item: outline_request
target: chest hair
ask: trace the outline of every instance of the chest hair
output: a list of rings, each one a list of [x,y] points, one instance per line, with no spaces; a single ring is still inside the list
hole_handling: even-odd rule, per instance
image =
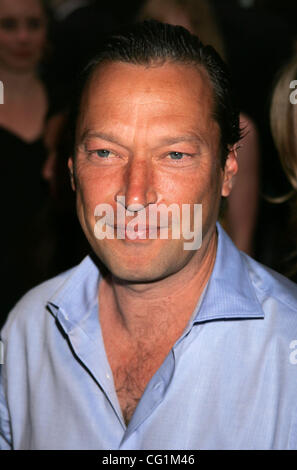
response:
[[[150,347],[149,349],[143,345],[139,345],[137,349],[132,353],[125,355],[117,360],[112,361],[111,366],[113,373],[115,387],[119,402],[126,425],[128,424],[140,400],[149,381],[160,366],[168,353],[168,350],[154,350]]]

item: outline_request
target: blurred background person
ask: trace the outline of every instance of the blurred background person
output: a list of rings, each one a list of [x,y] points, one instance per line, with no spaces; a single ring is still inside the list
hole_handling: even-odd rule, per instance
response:
[[[210,3],[206,0],[144,0],[141,5],[138,15],[138,20],[155,19],[166,23],[182,25],[200,38],[203,43],[212,45],[223,58],[226,59],[226,51],[218,23],[215,16],[215,13]]]
[[[90,4],[92,0],[50,0],[50,4],[55,17],[58,20],[62,20],[79,8],[84,7]]]
[[[44,3],[40,0],[0,0],[0,78],[4,87],[4,103],[0,107],[0,134],[1,156],[1,202],[3,249],[1,259],[2,298],[0,321],[22,294],[39,280],[34,269],[35,241],[38,236],[35,228],[36,218],[46,199],[46,188],[41,177],[41,172],[47,153],[43,138],[43,133],[49,105],[49,98],[47,89],[40,76],[40,66],[47,47],[47,33],[48,21]]]
[[[211,0],[223,35],[234,87],[239,100],[240,109],[250,116],[256,125],[261,143],[260,176],[260,193],[258,215],[255,239],[255,256],[257,260],[273,268],[278,270],[283,256],[280,248],[280,244],[289,215],[288,205],[271,203],[269,198],[276,198],[289,190],[289,185],[279,160],[278,153],[273,141],[269,124],[270,98],[274,77],[278,70],[291,56],[296,43],[297,31],[297,0],[229,0]]]
[[[96,55],[102,41],[102,38],[105,34],[118,27],[123,19],[119,19],[117,11],[120,9],[116,5],[114,0],[107,2],[92,0],[51,0],[53,14],[55,21],[54,25],[53,38],[54,58],[49,71],[51,81],[54,85],[56,93],[55,107],[50,114],[53,115],[67,110],[73,94],[73,86],[78,75],[83,68],[88,62],[90,58]]]
[[[279,202],[289,202],[289,217],[287,226],[283,228],[283,234],[282,241],[284,259],[279,269],[296,282],[297,282],[297,53],[296,53],[287,65],[282,69],[277,79],[271,102],[270,120],[273,138],[279,153],[280,161],[291,187],[289,193],[282,198],[279,198]]]
[[[250,255],[254,255],[254,236],[257,220],[259,193],[259,169],[260,147],[257,129],[253,121],[246,115],[241,112],[240,125],[243,130],[243,137],[238,148],[238,158],[239,168],[231,195],[225,203],[225,208],[221,218],[221,223],[234,241],[238,248]],[[203,43],[213,46],[223,59],[227,62],[227,53],[214,10],[208,0],[148,0],[143,3],[138,16],[139,21],[150,18],[169,23],[183,26],[199,37]]]

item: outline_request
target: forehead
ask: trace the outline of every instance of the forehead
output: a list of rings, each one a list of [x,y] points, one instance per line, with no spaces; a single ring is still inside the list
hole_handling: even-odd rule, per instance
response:
[[[17,16],[39,15],[43,15],[43,9],[40,0],[0,0],[0,17],[7,16],[12,16],[19,17]]]
[[[127,113],[127,118],[133,113],[143,114],[152,116],[162,114],[169,115],[181,113],[189,118],[195,118],[199,116],[206,121],[212,119],[213,105],[213,89],[207,72],[203,67],[168,62],[161,65],[155,65],[148,66],[129,64],[118,62],[113,62],[100,65],[93,73],[84,91],[81,102],[81,109],[80,122],[102,116],[107,117],[115,113]]]

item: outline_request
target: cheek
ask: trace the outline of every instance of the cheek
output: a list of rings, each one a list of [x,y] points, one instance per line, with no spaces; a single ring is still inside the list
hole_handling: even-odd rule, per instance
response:
[[[93,165],[86,161],[81,160],[77,162],[75,169],[75,181],[77,185],[85,195],[88,195],[88,200],[95,200],[97,204],[101,203],[113,203],[114,197],[123,183],[124,176],[122,170],[118,168],[106,168]]]
[[[0,47],[1,53],[6,52],[8,47],[9,48],[12,47],[14,43],[14,38],[9,36],[2,32],[0,34]]]
[[[91,188],[82,186],[78,182],[76,192],[76,206],[78,218],[80,222],[82,228],[86,235],[93,233],[93,228],[95,225],[95,220],[94,213],[96,205],[93,201],[94,199]]]
[[[110,179],[105,177],[95,169],[83,167],[80,171],[76,172],[75,182],[76,186],[78,206],[81,206],[81,210],[89,217],[93,216],[96,206],[101,203],[113,203],[113,197],[114,193]]]
[[[93,214],[96,206],[100,201],[98,201],[99,196],[100,192],[98,190],[98,186],[93,184],[89,180],[88,182],[84,181],[79,181],[77,184],[77,199],[79,204],[82,208],[85,213],[89,214]]]
[[[37,34],[33,37],[32,42],[34,45],[36,49],[36,53],[42,53],[46,42],[46,33],[45,31]]]
[[[164,202],[176,203],[178,204],[196,202],[199,192],[199,182],[201,178],[198,175],[200,174],[199,170],[181,170],[175,169],[175,171],[156,171],[154,181],[155,188]]]
[[[217,172],[209,168],[199,168],[189,174],[185,173],[176,178],[172,178],[170,190],[167,193],[171,199],[176,198],[173,202],[182,203],[202,203],[209,199],[216,190],[215,188],[218,186],[218,177]]]

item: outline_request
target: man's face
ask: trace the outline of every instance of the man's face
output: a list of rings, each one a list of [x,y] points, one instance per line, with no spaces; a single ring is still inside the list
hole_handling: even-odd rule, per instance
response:
[[[77,193],[77,207],[80,223],[94,251],[114,275],[123,280],[139,282],[151,282],[176,273],[190,263],[199,262],[206,252],[209,241],[214,235],[221,195],[227,196],[231,188],[231,179],[236,170],[235,156],[230,152],[224,172],[220,166],[219,147],[220,134],[218,125],[212,117],[213,93],[207,73],[193,66],[167,63],[161,66],[148,67],[122,63],[111,63],[100,66],[93,76],[84,94],[77,132],[77,150],[75,161],[69,160],[70,171],[74,173],[73,186]],[[202,204],[203,222],[203,241],[200,250],[185,250],[183,233],[179,239],[171,239],[172,219],[168,222],[169,239],[159,238],[163,229],[158,222],[157,239],[148,238],[132,240],[128,237],[98,240],[93,232],[96,222],[95,209],[98,204],[108,204],[114,209],[116,227],[117,201],[118,196],[125,196],[125,205],[136,210],[140,209],[147,214],[151,205],[166,205],[177,204],[182,211],[182,204],[188,204],[193,210],[194,204]],[[131,217],[126,217],[125,224],[131,221]]]

